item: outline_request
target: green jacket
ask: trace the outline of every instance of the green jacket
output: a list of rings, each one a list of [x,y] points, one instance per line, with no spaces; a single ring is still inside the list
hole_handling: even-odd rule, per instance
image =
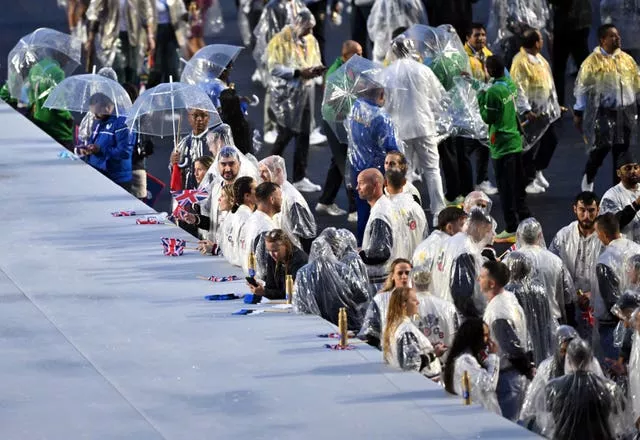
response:
[[[10,93],[9,92],[7,84],[5,82],[0,89],[0,99],[2,100],[11,106],[15,108],[17,105],[17,100],[11,97]]]
[[[478,92],[478,101],[480,109],[480,113],[483,121],[489,125],[490,152],[493,159],[498,159],[508,154],[522,152],[522,141],[515,103],[517,92],[517,88],[511,79],[507,77],[495,78],[491,86],[488,90]]]
[[[31,108],[31,116],[35,124],[57,141],[64,144],[73,141],[73,118],[70,112],[63,110],[50,109],[43,106],[49,94],[65,77],[64,73],[57,63],[48,59],[45,59],[32,67],[29,73],[29,82],[31,85],[29,89],[29,97]]]
[[[325,74],[325,79],[343,65],[344,63],[341,56],[340,56],[336,58],[336,59],[328,69]]]

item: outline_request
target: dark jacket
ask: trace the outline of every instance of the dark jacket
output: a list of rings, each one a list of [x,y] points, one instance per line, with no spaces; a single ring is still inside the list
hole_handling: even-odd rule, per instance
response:
[[[465,35],[473,20],[473,14],[472,5],[479,0],[429,0],[425,2],[429,21],[429,25],[435,27],[445,24],[451,24],[456,30],[461,40],[465,42]]]
[[[308,255],[298,248],[294,247],[292,256],[287,264],[276,263],[274,259],[269,257],[267,263],[267,268],[265,276],[264,296],[269,299],[285,299],[286,295],[286,275],[292,275],[294,280],[299,269],[308,263]]]
[[[89,143],[98,145],[100,149],[97,153],[88,156],[87,161],[90,165],[99,170],[116,183],[123,183],[132,181],[132,146],[130,143],[129,131],[125,123],[125,118],[112,115],[105,120],[96,120],[94,124],[91,138]]]

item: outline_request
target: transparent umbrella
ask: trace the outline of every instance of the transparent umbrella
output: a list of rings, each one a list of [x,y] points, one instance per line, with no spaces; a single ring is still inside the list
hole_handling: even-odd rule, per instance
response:
[[[343,121],[347,118],[356,99],[364,95],[370,90],[384,87],[376,78],[382,70],[382,66],[370,60],[354,55],[343,65],[327,77],[322,105],[322,114],[323,118],[333,130],[339,140],[343,143],[347,143],[347,134],[343,126]]]
[[[185,83],[190,84],[198,84],[211,82],[219,77],[222,72],[237,58],[243,47],[223,44],[213,44],[204,47],[196,52],[192,58],[188,61],[184,67],[180,80]]]
[[[23,87],[27,82],[30,69],[39,62],[48,59],[55,61],[67,77],[81,65],[81,42],[73,36],[48,28],[40,28],[21,38],[8,55],[7,61],[8,65],[8,76],[7,85],[12,98],[20,98]]]
[[[162,84],[147,90],[139,96],[128,113],[127,124],[131,129],[137,132],[161,137],[172,135],[176,145],[179,133],[185,133],[192,130],[188,122],[189,111],[200,110],[207,113],[209,118],[208,127],[216,126],[222,122],[208,95],[197,86],[183,83],[170,82]]]
[[[395,39],[405,38],[412,41],[415,48],[419,55],[421,61],[430,68],[438,78],[446,90],[450,90],[454,85],[453,79],[462,72],[470,72],[470,62],[463,45],[454,28],[450,25],[443,25],[434,27],[418,24],[412,26]]]
[[[91,98],[95,95],[104,95],[114,106],[113,112],[118,116],[124,116],[132,105],[129,95],[125,89],[117,82],[101,75],[93,74],[83,74],[69,77],[60,82],[49,95],[44,104],[45,107],[83,113],[90,111],[90,106]]]

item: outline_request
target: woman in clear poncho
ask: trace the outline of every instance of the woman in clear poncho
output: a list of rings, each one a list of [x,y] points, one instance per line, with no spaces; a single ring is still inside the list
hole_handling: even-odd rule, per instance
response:
[[[410,371],[416,371],[435,381],[440,381],[441,365],[439,358],[444,352],[445,348],[440,345],[434,347],[429,340],[418,328],[410,318],[418,312],[419,300],[414,289],[407,287],[395,288],[391,294],[382,343],[384,359],[387,363],[394,367]]]
[[[348,330],[358,331],[361,327],[366,307],[370,299],[367,280],[360,277],[349,264],[340,261],[337,254],[340,250],[341,244],[335,241],[337,237],[335,229],[327,234],[323,232],[312,244],[308,264],[304,266],[298,271],[295,283],[294,307],[297,312],[315,314],[336,325],[338,324],[338,314],[341,307],[345,307],[347,310]]]
[[[267,181],[278,184],[282,191],[282,205],[278,220],[282,229],[285,230],[296,246],[307,251],[310,249],[312,239],[316,236],[317,228],[314,216],[310,209],[306,200],[302,195],[287,179],[286,165],[283,157],[274,155],[266,158],[259,162],[259,170],[262,181]]]
[[[386,323],[387,312],[392,291],[398,287],[409,287],[411,282],[410,277],[412,266],[408,260],[402,258],[398,258],[392,262],[389,274],[383,286],[381,291],[377,293],[369,303],[358,337],[374,347],[380,348],[382,337]]]
[[[391,43],[393,31],[400,27],[407,27],[417,24],[425,24],[429,21],[423,3],[419,0],[376,0],[371,9],[367,22],[367,28],[370,39],[374,42],[373,57],[375,61],[381,62],[384,60]]]
[[[543,397],[537,401],[539,410],[537,420],[541,429],[541,434],[546,437],[555,439],[614,440],[625,434],[629,433],[631,426],[628,422],[625,411],[626,402],[622,392],[615,383],[589,370],[593,361],[591,349],[588,343],[578,338],[573,340],[567,347],[565,375],[552,380],[544,388]]]
[[[220,244],[223,255],[232,265],[242,267],[243,262],[242,259],[243,255],[240,243],[243,228],[247,220],[254,210],[256,205],[255,190],[257,183],[251,176],[244,176],[238,178],[233,185],[234,200],[231,212],[225,220],[224,225],[225,234],[224,239]]]
[[[553,338],[557,324],[552,318],[544,286],[538,281],[532,277],[532,267],[530,259],[524,254],[516,251],[511,253],[506,261],[510,274],[510,281],[505,290],[511,291],[516,297],[524,312],[534,355],[534,361],[536,366],[551,355]]]
[[[449,351],[442,376],[445,388],[451,394],[463,395],[462,377],[465,372],[469,374],[471,401],[478,403],[488,410],[501,415],[496,393],[499,375],[499,368],[500,360],[497,354],[497,347],[489,337],[489,329],[480,318],[469,318],[461,325]]]

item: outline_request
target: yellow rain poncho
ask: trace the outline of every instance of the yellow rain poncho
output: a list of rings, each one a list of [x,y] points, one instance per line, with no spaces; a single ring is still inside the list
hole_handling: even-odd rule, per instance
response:
[[[484,47],[481,51],[477,51],[468,45],[470,44],[465,44],[464,49],[467,54],[469,58],[471,69],[471,73],[474,78],[480,81],[484,82],[488,82],[488,79],[485,73],[485,64],[487,58],[493,55],[493,54],[488,48]]]
[[[640,91],[640,80],[638,67],[632,57],[619,49],[615,50],[613,54],[607,54],[601,47],[597,47],[582,64],[575,83],[574,94],[576,99],[575,110],[584,111],[583,120],[584,135],[588,148],[605,147],[620,143],[626,143],[625,139],[630,133],[635,136],[637,115],[636,105],[637,95]]]

